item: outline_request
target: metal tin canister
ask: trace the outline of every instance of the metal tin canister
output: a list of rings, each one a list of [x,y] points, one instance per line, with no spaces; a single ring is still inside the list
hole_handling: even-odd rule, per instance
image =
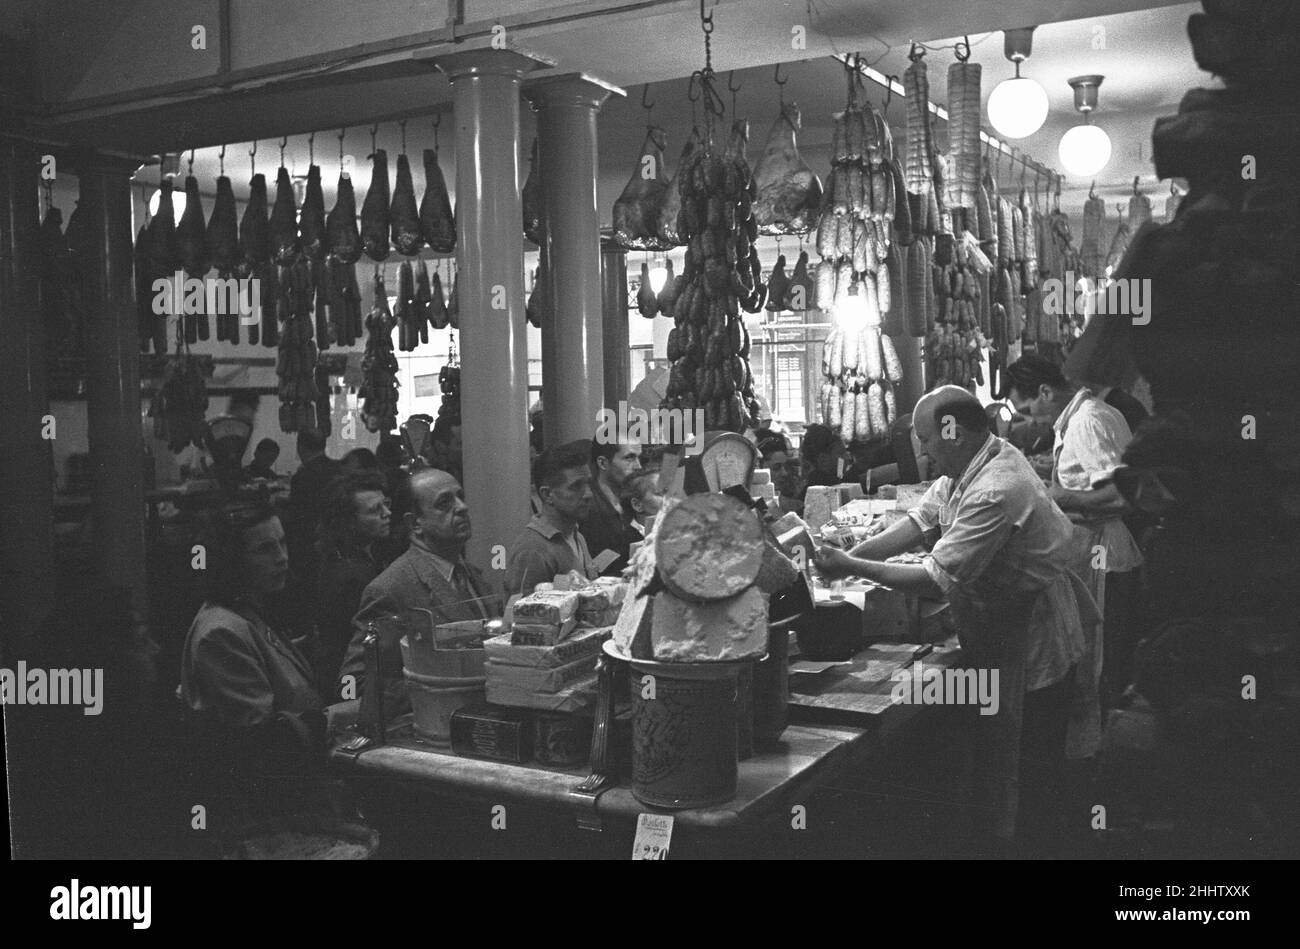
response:
[[[633,705],[633,747],[632,792],[639,802],[666,808],[704,807],[724,803],[735,798],[737,783],[737,708],[739,663],[666,663],[632,660],[630,682]],[[648,688],[644,676],[653,676],[653,691]]]

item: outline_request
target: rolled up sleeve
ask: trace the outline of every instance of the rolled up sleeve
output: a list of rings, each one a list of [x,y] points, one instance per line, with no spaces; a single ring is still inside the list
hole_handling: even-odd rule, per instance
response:
[[[916,506],[908,511],[908,516],[917,526],[923,534],[938,529],[940,525],[940,512],[943,502],[943,490],[947,488],[948,478],[942,478],[937,480],[929,487]]]
[[[925,563],[927,571],[938,586],[947,593],[955,585],[972,581],[980,577],[993,559],[1006,543],[1014,529],[997,497],[984,492],[977,492],[963,497],[953,523],[936,543]]]

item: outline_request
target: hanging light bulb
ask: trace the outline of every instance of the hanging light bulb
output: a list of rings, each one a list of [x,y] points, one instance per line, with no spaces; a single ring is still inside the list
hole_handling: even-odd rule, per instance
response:
[[[834,306],[834,318],[837,325],[846,332],[861,332],[868,324],[869,311],[866,294],[861,291],[859,283],[855,281],[847,294],[840,299]]]
[[[1004,51],[1006,58],[1015,64],[1015,76],[998,84],[990,96],[987,105],[989,121],[1002,136],[1013,139],[1024,138],[1041,129],[1049,110],[1048,94],[1036,80],[1020,76],[1020,64],[1031,55],[1033,27],[1004,30]]]
[[[1109,161],[1112,149],[1109,137],[1101,128],[1090,124],[1090,113],[1096,108],[1098,88],[1104,77],[1099,74],[1071,78],[1068,82],[1074,90],[1075,107],[1084,117],[1083,123],[1070,129],[1063,135],[1059,144],[1058,153],[1062,164],[1071,175],[1082,177],[1091,177],[1101,171]]]
[[[650,288],[653,293],[657,295],[661,292],[666,282],[667,276],[667,271],[662,259],[657,259],[649,272],[650,282]]]

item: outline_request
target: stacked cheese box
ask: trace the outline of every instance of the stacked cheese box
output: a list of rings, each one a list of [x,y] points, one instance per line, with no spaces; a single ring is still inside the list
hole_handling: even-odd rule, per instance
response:
[[[563,712],[580,711],[594,702],[596,666],[600,648],[623,602],[624,583],[608,577],[578,585],[570,578],[557,578],[557,582],[516,601],[510,611],[510,632],[487,641],[485,669],[487,698],[493,704]]]
[[[756,501],[761,500],[770,507],[776,502],[776,489],[771,477],[770,469],[755,468],[750,484],[751,497]]]

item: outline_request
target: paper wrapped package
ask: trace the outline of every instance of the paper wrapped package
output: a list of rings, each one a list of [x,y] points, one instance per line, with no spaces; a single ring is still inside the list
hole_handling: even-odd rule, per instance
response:
[[[513,606],[513,623],[538,626],[543,625],[552,625],[559,626],[574,618],[578,608],[579,599],[577,594],[569,591],[552,591],[535,592],[518,600]]]
[[[530,645],[513,643],[511,635],[506,634],[487,640],[484,645],[487,660],[500,664],[531,667],[554,668],[590,656],[597,656],[603,641],[611,634],[611,626],[602,628],[580,629],[567,639],[554,645]]]

